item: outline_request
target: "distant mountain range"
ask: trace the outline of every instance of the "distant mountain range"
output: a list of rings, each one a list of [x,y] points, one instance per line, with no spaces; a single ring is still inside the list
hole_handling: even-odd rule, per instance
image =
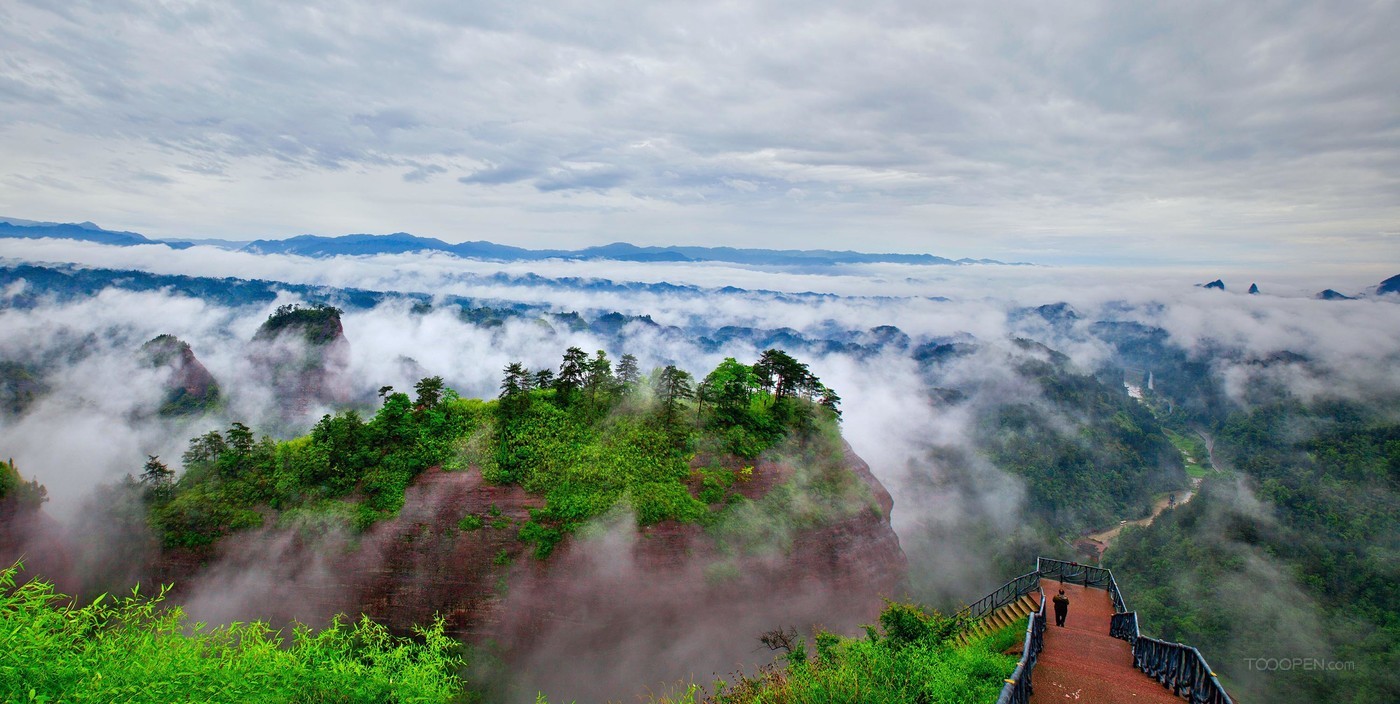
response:
[[[805,333],[791,328],[716,327],[699,316],[683,327],[656,323],[649,315],[634,315],[603,309],[562,310],[548,304],[402,291],[381,291],[300,284],[256,279],[198,277],[158,274],[135,270],[89,268],[71,265],[49,266],[24,264],[0,266],[0,290],[14,291],[0,306],[30,310],[46,304],[91,297],[106,289],[171,293],[229,307],[268,305],[287,293],[313,304],[333,305],[348,311],[366,310],[396,301],[416,315],[443,308],[451,309],[462,320],[484,328],[500,327],[513,318],[542,322],[557,330],[589,330],[604,338],[620,338],[628,326],[647,328],[660,338],[697,344],[704,351],[717,352],[738,341],[760,348],[778,347],[824,353],[874,354],[887,348],[905,349],[911,345],[910,337],[895,327],[883,326],[866,330],[839,326],[834,322]],[[604,290],[699,295],[722,291],[751,296],[756,304],[778,300],[795,301],[829,298],[826,294],[794,294],[736,289],[706,289],[668,284],[627,284],[603,280],[547,279],[533,275],[514,277],[500,274],[479,278],[484,281],[558,287],[565,290]],[[0,387],[3,385],[4,360],[0,360]],[[5,401],[4,388],[0,388],[0,404]]]
[[[127,246],[146,244],[162,244],[137,233],[105,230],[91,222],[75,223],[61,223],[41,222],[9,218],[0,218],[0,237],[31,239],[48,238],[87,241],[110,245]]]
[[[354,234],[332,237],[305,235],[282,239],[262,239],[249,242],[222,240],[155,240],[137,233],[106,230],[92,223],[54,223],[0,217],[0,238],[52,238],[88,241],[120,246],[160,244],[179,249],[202,245],[259,254],[289,254],[317,258],[422,252],[442,252],[465,258],[505,261],[531,261],[549,259],[580,259],[646,262],[719,262],[749,265],[788,266],[822,266],[863,263],[894,263],[924,265],[1025,265],[989,259],[953,259],[927,254],[873,253],[825,250],[785,250],[687,246],[643,247],[621,242],[575,250],[553,249],[529,249],[483,241],[451,244],[438,239],[398,233],[384,235]]]

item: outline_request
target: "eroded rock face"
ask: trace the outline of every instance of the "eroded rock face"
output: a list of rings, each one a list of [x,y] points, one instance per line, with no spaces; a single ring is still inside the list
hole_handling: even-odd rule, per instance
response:
[[[571,541],[547,562],[524,561],[512,577],[499,639],[524,691],[540,690],[563,701],[628,700],[648,687],[654,690],[682,680],[709,682],[713,675],[765,663],[772,655],[757,645],[760,633],[793,625],[806,635],[816,626],[847,635],[876,620],[884,597],[897,598],[903,594],[907,561],[887,518],[894,502],[863,461],[846,448],[846,466],[871,490],[872,506],[822,526],[795,531],[785,549],[733,554],[695,524],[662,523],[639,531],[623,524],[592,538]],[[781,471],[781,467],[759,465],[755,477]]]
[[[342,326],[338,309],[327,307],[304,308],[293,306],[284,306],[271,316],[256,332],[250,344],[249,355],[255,369],[274,391],[277,408],[287,417],[301,416],[314,407],[322,405],[342,405],[350,401],[351,393],[347,376],[350,348]]]
[[[791,625],[806,633],[818,626],[847,635],[877,618],[884,597],[902,596],[907,562],[889,522],[893,499],[848,446],[840,469],[864,488],[857,506],[820,524],[793,527],[781,540],[742,546],[698,525],[665,522],[639,529],[631,515],[621,513],[593,530],[565,539],[546,560],[534,558],[532,546],[518,540],[519,529],[544,500],[517,487],[486,484],[478,470],[424,472],[408,490],[401,513],[358,536],[323,525],[287,525],[231,536],[204,550],[168,550],[151,565],[146,583],[175,583],[174,601],[183,605],[191,618],[214,623],[258,618],[282,625],[293,619],[321,626],[337,613],[365,614],[402,632],[442,616],[450,632],[472,643],[494,642],[520,691],[546,691],[554,701],[628,700],[644,687],[656,688],[693,676],[697,681],[766,662],[772,654],[758,648],[758,634]],[[760,461],[738,491],[748,499],[760,499],[795,475],[794,466]]]
[[[883,598],[902,595],[907,562],[888,520],[894,502],[863,461],[846,447],[844,466],[868,491],[869,503],[848,515],[819,526],[794,529],[782,545],[736,551],[698,525],[666,522],[638,529],[630,515],[622,514],[591,533],[565,540],[547,560],[537,560],[515,535],[540,501],[517,488],[485,485],[478,472],[427,472],[410,491],[400,517],[375,526],[361,544],[346,584],[351,606],[402,629],[441,615],[454,633],[476,643],[489,639],[500,647],[510,673],[525,694],[542,691],[561,701],[625,700],[647,686],[655,688],[692,676],[703,682],[712,674],[764,663],[772,654],[755,651],[758,634],[791,625],[805,632],[817,626],[848,634],[877,618]],[[761,461],[740,491],[756,500],[792,477],[793,467]],[[480,518],[483,527],[463,531],[459,524],[467,514]]]
[[[172,335],[163,334],[142,345],[141,354],[150,366],[170,369],[170,376],[166,384],[166,395],[160,411],[162,415],[180,415],[197,414],[209,409],[217,403],[220,397],[220,388],[214,377],[196,357],[190,345]]]
[[[519,527],[529,520],[529,509],[543,507],[544,501],[516,486],[498,486],[485,483],[479,470],[473,468],[462,472],[426,471],[406,493],[404,510],[394,519],[375,525],[366,535],[353,558],[355,574],[347,583],[357,608],[401,630],[442,616],[452,633],[473,641],[497,636],[514,563],[529,557],[530,546],[517,540]]]

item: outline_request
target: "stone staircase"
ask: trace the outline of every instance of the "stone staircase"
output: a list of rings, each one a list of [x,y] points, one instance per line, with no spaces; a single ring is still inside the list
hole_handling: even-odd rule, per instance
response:
[[[1185,699],[1194,704],[1233,704],[1231,699],[1199,651],[1193,647],[1141,635],[1137,613],[1129,611],[1110,570],[1095,566],[1037,557],[1036,570],[1014,578],[957,614],[969,627],[958,640],[962,644],[1028,617],[1020,660],[996,700],[998,704],[1044,704],[1069,700],[1109,704],[1168,704]],[[1069,600],[1068,620],[1064,626],[1047,626],[1043,598],[1064,589]]]
[[[1039,594],[1028,594],[977,619],[958,637],[958,643],[962,646],[975,639],[1024,619],[1039,609]]]

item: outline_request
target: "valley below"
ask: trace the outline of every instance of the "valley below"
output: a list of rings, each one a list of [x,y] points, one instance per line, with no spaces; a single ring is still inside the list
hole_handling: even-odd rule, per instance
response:
[[[1385,677],[1262,677],[1239,668],[1249,642],[1322,643],[1376,673],[1390,655],[1388,640],[1366,651],[1325,633],[1361,628],[1349,605],[1386,612],[1388,595],[1346,575],[1381,575],[1394,530],[1381,505],[1393,492],[1393,381],[1383,374],[1394,353],[1371,346],[1231,335],[1211,317],[1308,327],[1321,306],[1357,330],[1396,316],[1391,300],[1292,300],[1208,289],[1151,289],[1131,297],[1035,303],[935,296],[881,297],[883,273],[840,276],[858,295],[823,294],[813,274],[787,274],[791,291],[519,276],[446,279],[439,294],[28,264],[0,270],[8,295],[0,320],[12,334],[0,343],[0,452],[11,455],[0,501],[0,559],[88,604],[102,594],[160,594],[191,626],[276,628],[287,658],[298,636],[420,649],[421,676],[387,668],[359,677],[385,693],[406,680],[482,702],[756,702],[781,686],[832,687],[823,677],[861,679],[898,662],[948,686],[929,701],[957,701],[998,687],[1015,662],[988,643],[953,654],[949,616],[1044,556],[1072,557],[1062,536],[1078,536],[1079,559],[1112,566],[1151,632],[1202,647],[1235,691],[1251,694],[1385,692]],[[898,644],[906,626],[930,639],[916,664]],[[1335,548],[1342,563],[1316,557]]]

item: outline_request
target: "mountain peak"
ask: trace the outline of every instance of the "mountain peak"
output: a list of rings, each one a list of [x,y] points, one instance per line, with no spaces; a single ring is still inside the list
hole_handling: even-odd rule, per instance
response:
[[[1348,296],[1337,291],[1329,288],[1318,293],[1313,297],[1319,300],[1355,300],[1353,296]]]
[[[1399,274],[1386,279],[1380,283],[1377,289],[1377,294],[1393,294],[1400,293],[1400,274]]]

